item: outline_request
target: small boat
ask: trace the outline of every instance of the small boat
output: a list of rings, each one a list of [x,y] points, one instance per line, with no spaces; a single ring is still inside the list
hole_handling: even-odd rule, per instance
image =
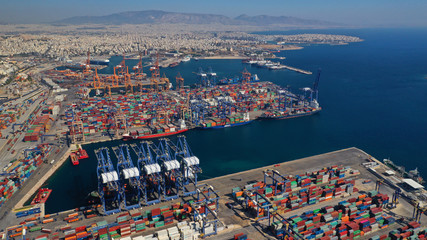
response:
[[[76,152],[75,152],[79,160],[88,158],[89,157],[86,151],[87,150],[85,150],[80,147]]]
[[[77,149],[71,151],[70,155],[70,159],[73,165],[79,165],[79,160],[86,159],[89,157],[86,151],[80,146],[82,145],[77,145]]]
[[[186,56],[180,61],[185,62],[187,62],[191,60],[190,56]]]
[[[50,195],[52,191],[51,189],[45,188],[40,188],[38,192],[34,199],[32,200],[31,205],[33,205],[41,203],[45,203]]]
[[[168,67],[172,68],[178,66],[179,64],[179,62],[174,62],[172,63],[168,66]]]
[[[72,152],[71,154],[70,152],[70,159],[73,165],[79,165],[79,159],[76,153]]]

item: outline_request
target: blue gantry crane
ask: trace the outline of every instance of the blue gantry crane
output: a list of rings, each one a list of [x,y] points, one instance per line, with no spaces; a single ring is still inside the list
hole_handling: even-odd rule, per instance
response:
[[[285,182],[290,181],[284,175],[280,174],[277,170],[272,170],[268,169],[264,171],[264,183],[268,184],[266,185],[274,186],[274,195],[277,195],[277,191],[284,191],[283,186],[285,186]],[[270,184],[268,180],[272,180]]]
[[[121,110],[120,106],[112,103],[111,102],[108,108],[107,118],[109,126],[108,131],[112,128],[115,130],[115,136],[118,137],[119,135],[119,130],[123,128],[126,133],[128,126],[128,124],[126,120],[126,116],[124,114]]]
[[[38,154],[36,153],[42,153],[42,150],[38,148],[32,148],[30,149],[25,149],[24,152],[24,157],[27,158],[28,158],[28,153],[30,152]]]
[[[223,223],[219,220],[218,215],[218,204],[220,198],[218,194],[211,185],[205,184],[197,186],[197,190],[196,201],[190,205],[194,208],[194,221],[198,221],[202,223],[201,227],[204,238],[211,235],[216,235],[219,227],[224,227]]]
[[[161,201],[163,180],[161,174],[161,168],[160,166],[153,157],[150,147],[153,143],[145,141],[138,144],[132,144],[131,146],[134,151],[138,157],[138,167],[140,174],[141,187],[140,189],[145,199],[145,204],[149,205],[157,203]]]
[[[70,127],[69,125],[69,135],[71,135],[72,139],[71,139],[74,144],[78,141],[85,141],[84,129],[83,122],[80,118],[76,113],[75,110],[80,108],[76,106],[78,105],[73,105],[71,108],[67,109],[65,113],[68,119],[70,116],[72,120]]]
[[[236,102],[241,103],[245,103],[243,104],[249,105],[256,104],[257,100],[254,98],[248,93],[243,93],[239,91],[237,94]]]
[[[5,172],[0,172],[0,176],[15,176],[16,174],[17,173]]]
[[[218,104],[217,107],[219,113],[219,117],[222,119],[224,119],[228,118],[226,117],[231,115],[231,111],[232,107],[235,107],[237,109],[238,107],[233,104],[230,100],[228,100],[224,97],[219,97],[216,99]]]
[[[314,108],[318,108],[319,107],[318,100],[318,86],[320,78],[321,70],[320,68],[318,71],[312,88],[307,87],[300,89],[303,91],[303,95],[301,97],[300,101],[304,101],[304,105],[306,106],[306,105]],[[309,93],[308,95],[306,94]]]
[[[213,73],[212,67],[209,67],[207,73],[208,82],[208,86],[211,87],[215,86],[217,83],[217,75],[214,71]]]
[[[104,147],[99,149],[95,150],[95,152],[98,162],[97,170],[98,182],[98,190],[105,214],[107,215],[115,213],[120,212],[120,201],[121,203],[120,194],[120,186],[117,172],[115,170],[111,161],[108,148]]]
[[[203,70],[200,66],[197,73],[195,73],[197,76],[197,80],[199,87],[208,87],[209,85],[209,81],[208,76]]]
[[[318,99],[318,86],[320,78],[321,70],[322,69],[318,69],[318,70],[315,81],[314,80],[313,87],[311,93],[310,99],[311,101],[316,100],[317,103]],[[313,92],[316,95],[314,96],[313,96]],[[314,100],[313,98],[314,97]]]
[[[275,235],[277,239],[289,239],[289,237],[291,237],[296,240],[303,240],[304,238],[303,236],[292,228],[292,224],[283,216],[277,212],[271,216],[268,220],[268,225]],[[271,224],[273,223],[277,223],[275,225]],[[282,224],[277,224],[279,222]],[[276,229],[274,228],[277,227]]]
[[[175,155],[172,154],[171,145],[173,145],[170,140],[166,138],[160,139],[158,147],[153,149],[156,155],[156,159],[158,163],[161,163],[163,179],[163,196],[164,200],[170,200],[175,199],[179,197],[180,191],[182,184],[182,175],[180,163],[175,159]]]
[[[117,169],[119,173],[120,193],[121,198],[124,204],[124,209],[129,210],[140,207],[140,184],[141,186],[139,170],[133,164],[130,154],[128,145],[123,144],[113,148],[113,150],[118,160],[117,165]]]
[[[186,140],[185,136],[181,135],[178,138],[177,144],[175,146],[175,158],[180,159],[182,172],[183,176],[182,180],[182,186],[183,196],[191,195],[196,193],[196,187],[198,183],[198,174],[202,172],[202,170],[199,165],[200,161],[192,152]],[[190,190],[190,183],[193,186]]]
[[[211,105],[204,100],[203,100],[201,96],[197,96],[199,97],[190,100],[190,104],[191,112],[192,116],[191,117],[192,122],[194,125],[198,125],[203,122],[204,122],[205,118],[205,116],[208,112],[209,106]]]
[[[43,142],[45,141],[47,137],[55,137],[56,139],[57,135],[55,134],[45,134],[41,136],[41,143],[45,143]]]
[[[12,131],[15,132],[15,127],[18,126],[22,127],[24,125],[21,123],[15,123],[13,124],[12,125]]]

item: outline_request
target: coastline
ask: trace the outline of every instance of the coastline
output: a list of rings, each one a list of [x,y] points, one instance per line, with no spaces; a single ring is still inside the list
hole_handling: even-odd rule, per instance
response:
[[[65,162],[68,158],[68,157],[71,152],[71,148],[68,148],[62,157],[56,162],[53,165],[48,171],[47,173],[43,175],[39,181],[33,185],[31,189],[20,199],[18,203],[17,202],[13,208],[13,209],[20,208],[24,207],[25,202],[46,182]]]
[[[208,57],[200,57],[200,59],[212,59],[210,60],[215,59],[246,59],[249,57],[243,56],[210,56]]]

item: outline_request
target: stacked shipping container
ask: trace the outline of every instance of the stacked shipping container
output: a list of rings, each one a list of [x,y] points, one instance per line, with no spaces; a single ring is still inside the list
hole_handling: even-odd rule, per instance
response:
[[[266,209],[260,209],[256,206],[260,204],[264,206],[270,203],[261,198],[256,201],[256,193],[273,200],[271,201],[273,210],[280,214],[288,212],[305,206],[319,203],[340,196],[345,193],[350,194],[359,191],[354,187],[355,181],[351,179],[343,180],[346,175],[353,175],[355,171],[343,167],[333,166],[302,175],[292,176],[287,176],[283,181],[276,184],[263,182],[259,182],[252,184],[246,185],[242,191],[240,188],[232,188],[232,194],[235,200],[241,203],[246,203],[255,216],[262,217],[266,216]]]
[[[303,236],[304,239],[320,239],[324,240],[343,239],[357,239],[364,235],[387,227],[395,222],[394,218],[383,213],[382,204],[388,203],[388,197],[373,191],[367,196],[362,194],[357,198],[352,198],[347,201],[343,201],[335,206],[328,206],[321,209],[317,209],[313,211],[308,211],[298,216],[292,216],[287,219],[289,225],[280,221],[274,222],[272,228],[276,236],[281,235],[287,235],[284,231],[283,226],[291,228],[297,233]]]
[[[9,173],[9,176],[4,177],[0,177],[0,208],[4,202],[12,196],[18,189],[19,185],[24,183],[31,175],[43,161],[42,156],[48,156],[52,150],[52,146],[48,145],[40,145],[33,151],[28,154],[27,158],[13,161],[10,165],[5,172]]]

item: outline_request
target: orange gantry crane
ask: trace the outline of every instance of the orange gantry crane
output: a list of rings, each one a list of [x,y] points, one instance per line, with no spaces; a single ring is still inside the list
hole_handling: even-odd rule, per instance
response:
[[[133,95],[133,87],[131,79],[131,75],[128,73],[127,72],[124,76],[124,83],[126,91],[130,91]]]
[[[247,71],[247,70],[245,67],[242,73],[242,83],[244,84],[250,82],[251,77],[251,73]]]
[[[142,52],[140,52],[139,55],[139,61],[137,65],[133,67],[134,73],[134,78],[136,81],[136,86],[139,86],[140,89],[139,90],[142,94],[143,90],[143,85],[142,81],[146,78],[146,74],[143,72],[142,57]]]
[[[95,68],[95,74],[93,78],[93,88],[95,89],[99,89],[104,87],[104,83],[101,80],[97,72],[97,68]]]
[[[87,57],[86,61],[83,65],[82,76],[83,77],[90,74],[91,73],[90,58],[90,50],[88,50],[87,53]]]
[[[142,57],[142,53],[139,53],[139,61],[137,65],[133,67],[134,73],[134,78],[137,80],[143,80],[145,78],[146,74],[144,73],[143,72]]]
[[[117,70],[117,74],[121,76],[127,73],[128,72],[127,69],[125,61],[125,53],[123,53],[123,58],[119,65],[118,65],[114,68],[117,68],[118,72]]]
[[[133,93],[133,86],[131,80],[131,76],[129,73],[128,66],[126,66],[125,59],[126,61],[125,54],[123,54],[123,58],[121,62],[115,69],[117,68],[117,72],[118,76],[125,88],[127,92],[128,90]]]
[[[110,86],[113,87],[118,87],[119,85],[119,77],[116,72],[117,68],[118,67],[114,67],[113,71],[114,69],[113,75],[108,77],[108,78],[110,81]]]
[[[160,79],[159,61],[159,55],[157,52],[155,64],[150,68],[151,73],[151,77],[150,81],[152,89],[157,92],[159,89],[158,90],[158,86]]]
[[[72,122],[70,128],[71,131],[70,132],[72,136],[72,140],[74,144],[75,143],[79,140],[80,140],[83,142],[85,141],[84,128],[83,123],[78,114],[73,110],[73,117]]]
[[[160,78],[160,83],[163,83],[164,85],[164,90],[169,90],[170,86],[169,86],[170,84],[168,83],[170,83],[168,78],[166,76],[164,72],[162,78]]]
[[[184,79],[180,74],[178,71],[178,75],[176,77],[176,90],[178,90],[178,91],[182,89],[183,89],[184,85]]]

